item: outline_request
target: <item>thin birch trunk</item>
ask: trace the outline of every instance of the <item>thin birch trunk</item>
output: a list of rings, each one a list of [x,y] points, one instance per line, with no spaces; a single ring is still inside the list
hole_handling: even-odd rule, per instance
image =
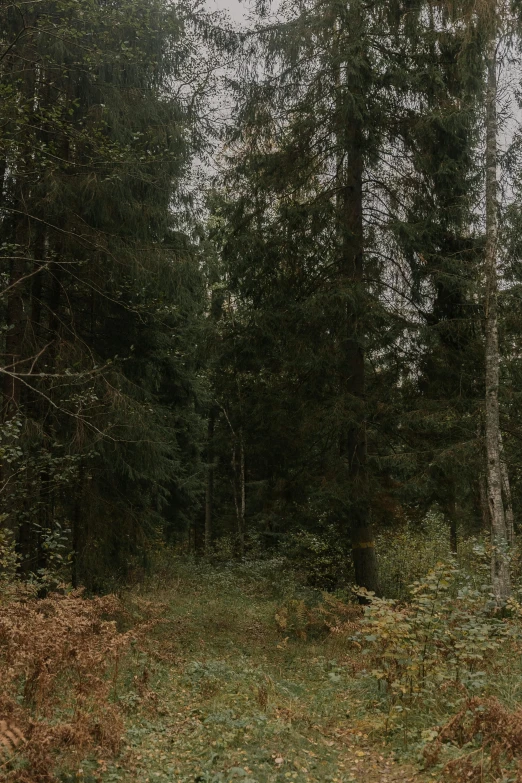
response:
[[[482,519],[483,527],[485,531],[490,531],[491,525],[487,489],[487,483],[485,475],[481,472],[478,482],[479,496]]]
[[[497,35],[492,33],[488,46],[488,76],[486,102],[486,228],[485,273],[486,292],[485,303],[485,355],[486,377],[485,422],[488,500],[491,522],[492,552],[491,570],[493,591],[498,604],[504,603],[511,594],[509,566],[507,529],[502,496],[502,477],[500,449],[499,402],[499,369],[500,363],[498,325],[498,284],[497,265],[498,243],[497,116]]]

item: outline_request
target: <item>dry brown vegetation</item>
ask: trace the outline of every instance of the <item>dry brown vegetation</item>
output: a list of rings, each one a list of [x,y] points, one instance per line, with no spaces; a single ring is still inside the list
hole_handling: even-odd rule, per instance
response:
[[[482,783],[487,780],[510,780],[514,783],[522,783],[522,708],[510,711],[495,698],[477,698],[469,699],[464,706],[440,731],[436,740],[426,747],[424,754],[427,762],[430,766],[437,762],[444,743],[451,743],[459,748],[467,749],[463,754],[448,762],[444,770],[444,779],[462,783]]]
[[[116,619],[124,614],[120,601],[114,596],[86,599],[79,590],[65,595],[55,594],[42,600],[27,598],[3,604],[0,620],[0,744],[3,754],[0,764],[0,780],[12,783],[47,783],[56,780],[54,772],[58,754],[69,756],[71,762],[90,751],[102,751],[105,756],[115,754],[119,751],[123,727],[121,712],[114,699],[120,661],[132,643],[151,626],[149,622],[125,632],[118,630]]]

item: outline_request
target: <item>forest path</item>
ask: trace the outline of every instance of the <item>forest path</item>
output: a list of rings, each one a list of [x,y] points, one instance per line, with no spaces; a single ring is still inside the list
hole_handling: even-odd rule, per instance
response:
[[[162,618],[145,650],[136,653],[135,696],[122,694],[129,702],[125,754],[117,768],[105,768],[102,780],[172,783],[287,783],[292,780],[298,783],[408,783],[434,779],[395,762],[382,742],[372,737],[371,726],[364,714],[365,694],[358,699],[352,671],[343,662],[342,649],[323,640],[309,641],[282,637],[274,621],[277,602],[230,580],[225,573],[221,580],[181,581],[173,588],[153,592],[135,600],[153,613],[160,609]]]

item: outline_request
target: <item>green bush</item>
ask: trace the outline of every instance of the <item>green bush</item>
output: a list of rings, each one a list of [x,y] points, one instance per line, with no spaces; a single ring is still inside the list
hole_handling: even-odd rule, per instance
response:
[[[20,562],[20,558],[16,550],[16,545],[14,537],[11,531],[5,528],[0,528],[0,602],[9,600],[12,595],[16,590]],[[0,525],[2,520],[7,515],[0,515]]]
[[[433,740],[433,731],[429,728],[435,720],[457,710],[471,696],[484,694],[496,679],[499,649],[519,634],[518,623],[502,618],[495,612],[489,589],[475,589],[469,576],[454,564],[437,564],[427,576],[410,586],[411,602],[402,604],[393,599],[380,599],[370,595],[360,632],[351,637],[367,657],[368,665],[366,676],[379,682],[386,709],[384,713],[387,732],[398,730],[409,742],[412,738]],[[518,613],[517,604],[512,604],[513,613]]]
[[[380,583],[382,594],[389,598],[401,599],[407,597],[409,585],[420,579],[439,562],[448,560],[451,555],[450,548],[449,528],[443,517],[435,512],[430,512],[421,525],[408,522],[399,529],[394,528],[379,532],[376,538],[376,543],[379,562]]]
[[[282,548],[282,552],[289,564],[296,572],[302,582],[308,586],[322,590],[334,590],[353,582],[354,578],[350,555],[340,541],[338,533],[334,526],[330,526],[320,533],[314,533],[302,530],[289,536]]]

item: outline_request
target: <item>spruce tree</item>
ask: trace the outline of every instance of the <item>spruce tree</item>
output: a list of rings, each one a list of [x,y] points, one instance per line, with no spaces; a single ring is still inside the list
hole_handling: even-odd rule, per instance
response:
[[[191,7],[124,0],[111,5],[70,2],[38,2],[2,9],[2,85],[7,107],[0,137],[0,157],[3,161],[1,232],[5,268],[4,319],[4,425],[10,433],[12,421],[21,424],[21,437],[8,436],[3,461],[7,522],[16,533],[26,572],[45,568],[45,540],[58,529],[73,528],[67,544],[74,552],[74,579],[98,586],[128,569],[160,530],[183,526],[201,503],[202,471],[200,456],[204,424],[199,409],[205,386],[200,380],[196,350],[204,303],[204,292],[194,243],[189,236],[187,177],[198,139],[198,84],[193,95],[176,93],[176,83],[194,78],[190,70],[196,37]]]
[[[355,2],[341,8],[330,4],[286,6],[286,21],[258,32],[262,51],[274,73],[259,83],[250,81],[242,92],[235,135],[230,142],[232,164],[218,215],[226,222],[219,239],[235,303],[237,323],[245,322],[240,355],[258,379],[271,372],[265,383],[278,399],[275,413],[266,415],[279,439],[281,455],[273,469],[296,489],[292,473],[308,487],[298,491],[301,516],[304,510],[335,523],[340,534],[351,539],[357,582],[371,589],[379,589],[369,513],[379,471],[377,455],[382,450],[375,426],[379,401],[372,393],[388,393],[379,385],[384,352],[391,353],[405,338],[409,315],[404,306],[398,318],[385,304],[390,267],[383,249],[397,247],[398,205],[408,199],[408,181],[393,183],[392,150],[405,159],[403,130],[414,114],[410,107],[419,101],[420,88],[411,74],[419,57],[419,38],[428,36],[423,8],[409,9],[378,3],[362,6]],[[373,452],[370,464],[367,454],[368,439]],[[287,404],[293,411],[278,413]],[[379,364],[379,373],[368,372]]]

